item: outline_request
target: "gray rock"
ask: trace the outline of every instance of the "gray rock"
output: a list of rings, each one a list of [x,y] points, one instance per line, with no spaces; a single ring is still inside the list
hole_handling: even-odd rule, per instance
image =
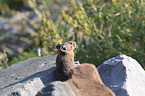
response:
[[[108,60],[109,61],[106,61],[98,67],[97,68],[100,74],[101,78],[105,85],[109,87],[116,95],[117,96],[144,96],[145,94],[145,72],[144,70],[138,62],[130,57],[129,57],[125,55],[120,55],[116,57]]]
[[[58,81],[55,81],[55,63],[56,55],[52,56],[40,57],[31,58],[27,59],[27,60],[16,63],[4,70],[0,71],[0,96],[75,96],[73,92],[67,83]]]
[[[35,96],[39,90],[40,91],[45,85],[47,85],[51,82],[55,80],[54,69],[55,71],[55,60],[56,56],[48,56],[44,57],[30,58],[24,61],[14,64],[6,69],[0,71],[0,92],[1,96],[7,96],[7,94],[14,93],[18,93],[22,95],[20,96]],[[26,95],[23,95],[24,94]]]

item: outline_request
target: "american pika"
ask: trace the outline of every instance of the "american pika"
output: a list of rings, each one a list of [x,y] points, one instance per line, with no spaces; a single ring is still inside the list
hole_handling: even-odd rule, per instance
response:
[[[73,67],[74,63],[74,53],[73,51],[76,47],[76,42],[70,41],[67,42],[63,44],[59,44],[55,47],[58,49],[58,54],[56,60],[56,79],[62,81],[68,80],[68,79],[72,77],[73,71],[72,69],[74,66]]]

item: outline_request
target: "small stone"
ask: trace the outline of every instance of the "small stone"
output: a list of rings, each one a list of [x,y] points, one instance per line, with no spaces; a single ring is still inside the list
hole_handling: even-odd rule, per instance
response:
[[[39,92],[38,93],[36,96],[76,96],[70,87],[66,82],[56,81],[54,82],[53,82],[46,86]]]

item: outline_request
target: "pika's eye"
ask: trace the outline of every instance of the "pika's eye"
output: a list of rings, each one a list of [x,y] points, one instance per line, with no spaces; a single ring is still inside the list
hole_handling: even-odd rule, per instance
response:
[[[64,45],[63,44],[60,48],[61,51],[63,52],[67,52],[67,47]]]

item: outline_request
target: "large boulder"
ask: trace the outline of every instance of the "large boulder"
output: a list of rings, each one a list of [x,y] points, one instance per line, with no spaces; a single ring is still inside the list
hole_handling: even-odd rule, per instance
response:
[[[108,60],[106,61],[98,67],[97,68],[100,74],[102,80],[105,85],[109,87],[109,88],[113,90],[113,91],[116,95],[117,96],[145,96],[145,72],[144,70],[138,62],[130,57],[129,57],[125,55],[120,55],[116,57]]]
[[[74,70],[74,74],[73,74],[71,79],[67,81],[66,81],[72,88],[76,95],[77,96],[115,96],[115,95],[109,88],[104,85],[96,68],[93,64],[89,64],[85,63],[86,64],[81,64],[81,65],[73,69]]]
[[[33,58],[30,58],[24,61],[22,61],[18,63],[12,65],[6,69],[0,71],[0,96],[13,96],[13,94],[21,94],[19,95],[21,96],[34,96],[44,87],[55,80],[54,74],[55,66],[55,61],[56,55],[52,56],[40,57]],[[18,95],[16,95],[16,96],[20,96]]]

